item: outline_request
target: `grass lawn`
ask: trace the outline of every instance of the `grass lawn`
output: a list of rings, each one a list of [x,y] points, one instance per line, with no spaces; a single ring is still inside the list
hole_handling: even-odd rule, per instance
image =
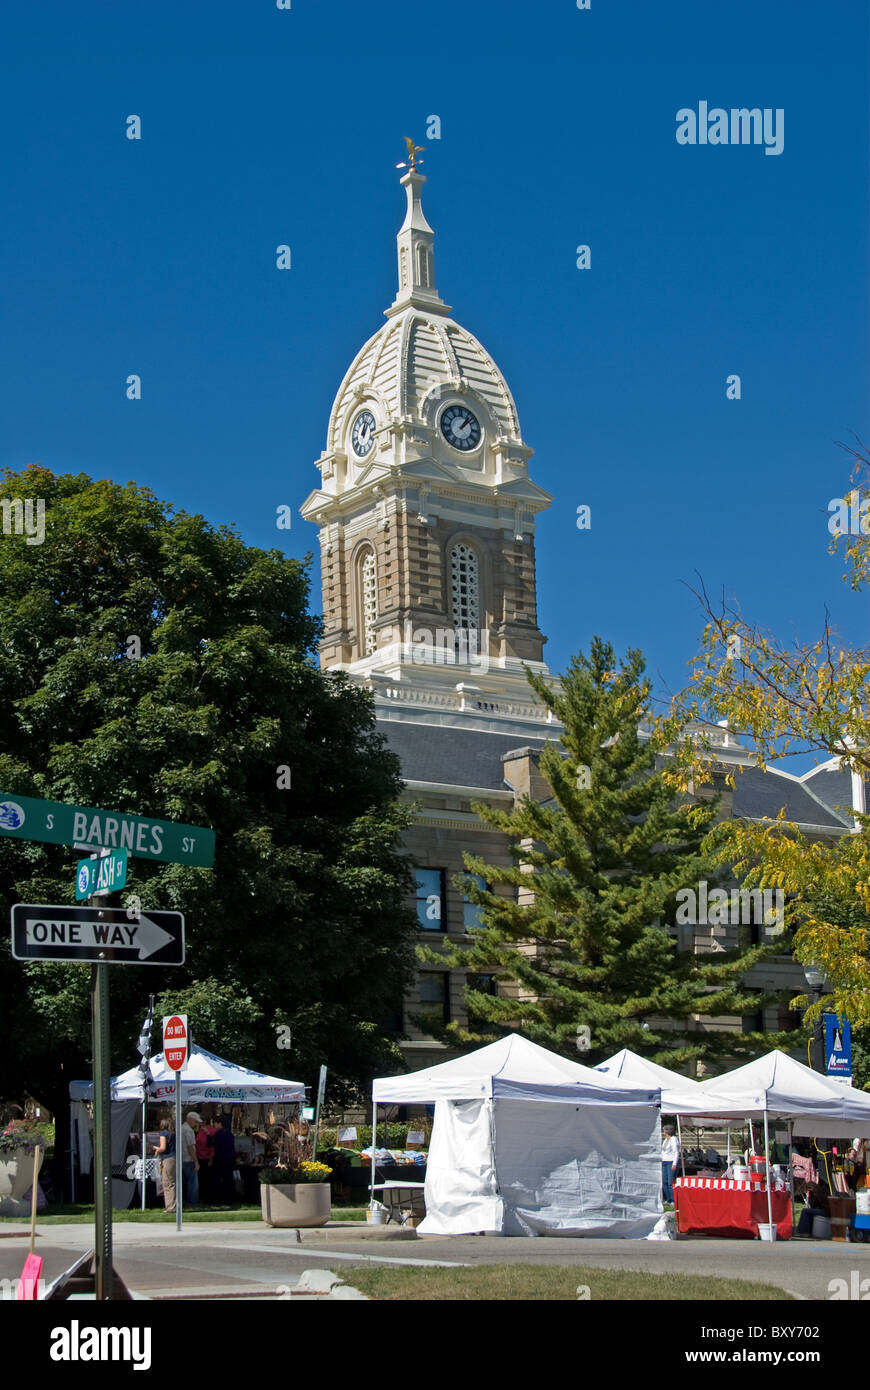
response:
[[[731,1300],[752,1301],[790,1301],[790,1295],[778,1287],[739,1280],[671,1274],[663,1275],[579,1266],[542,1266],[520,1264],[514,1265],[483,1265],[460,1268],[427,1269],[371,1266],[347,1271],[347,1282],[375,1300],[413,1300],[578,1301],[578,1286],[588,1286],[587,1298],[592,1301],[714,1301]]]
[[[225,1222],[261,1220],[261,1207],[252,1205],[227,1207],[201,1207],[183,1211],[183,1222]],[[94,1205],[70,1204],[59,1204],[37,1214],[37,1227],[55,1224],[94,1224]],[[138,1207],[124,1210],[113,1210],[112,1217],[113,1224],[124,1222],[145,1223],[163,1223],[174,1226],[176,1218],[174,1213],[168,1213],[158,1208],[146,1208],[144,1214]],[[366,1208],[333,1207],[331,1217],[332,1221],[365,1221]],[[29,1217],[2,1217],[0,1221],[0,1229],[3,1222],[18,1224],[29,1223]]]

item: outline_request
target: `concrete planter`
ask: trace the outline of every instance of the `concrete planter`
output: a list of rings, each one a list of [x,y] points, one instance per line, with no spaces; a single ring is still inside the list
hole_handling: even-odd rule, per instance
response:
[[[0,1215],[15,1216],[30,1215],[30,1202],[24,1202],[23,1198],[31,1189],[33,1174],[33,1151],[22,1147],[0,1154]],[[40,1171],[44,1161],[45,1151],[41,1148],[39,1162]]]
[[[331,1191],[329,1183],[277,1184],[260,1184],[262,1218],[266,1224],[275,1227],[309,1227],[325,1225],[331,1213]]]

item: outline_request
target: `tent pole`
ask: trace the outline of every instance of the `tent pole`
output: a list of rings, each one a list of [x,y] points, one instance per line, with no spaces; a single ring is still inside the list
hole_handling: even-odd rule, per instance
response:
[[[676,1115],[678,1146],[679,1144],[682,1177],[685,1178],[685,1166],[684,1155],[681,1132],[680,1118],[679,1114]]]
[[[71,1202],[75,1205],[75,1173],[76,1151],[76,1122],[73,1114],[72,1101],[70,1104],[70,1167],[71,1189]]]
[[[370,1188],[370,1210],[374,1210],[375,1162],[376,1136],[377,1120],[377,1103],[373,1098],[372,1115],[371,1175]]]
[[[765,1107],[764,1116],[764,1130],[765,1152],[766,1177],[768,1215],[768,1221],[771,1226],[773,1225],[772,1216],[772,1204],[770,1174],[769,1138],[768,1121],[768,1112]]]
[[[793,1223],[794,1223],[795,1209],[794,1175],[793,1160],[793,1119],[789,1119],[788,1124],[789,1160],[789,1178],[791,1209]]]
[[[147,1113],[147,1080],[143,1087],[141,1135],[141,1160],[142,1164],[140,1185],[141,1191],[141,1211],[144,1212],[146,1208],[146,1164],[147,1158],[146,1135]]]

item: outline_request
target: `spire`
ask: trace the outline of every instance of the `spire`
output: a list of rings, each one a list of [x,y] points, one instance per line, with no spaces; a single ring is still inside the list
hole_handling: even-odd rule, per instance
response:
[[[422,208],[421,189],[426,180],[417,167],[417,156],[422,148],[414,145],[413,141],[405,137],[408,148],[408,164],[399,164],[397,168],[408,168],[400,180],[407,193],[407,209],[405,219],[397,235],[398,277],[398,290],[396,299],[385,313],[389,318],[411,305],[439,314],[447,314],[450,307],[442,301],[434,286],[433,229],[429,226]]]

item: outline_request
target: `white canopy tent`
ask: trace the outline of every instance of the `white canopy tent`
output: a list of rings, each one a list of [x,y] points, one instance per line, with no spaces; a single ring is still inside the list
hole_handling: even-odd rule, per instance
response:
[[[660,1121],[660,1086],[635,1086],[603,1076],[514,1034],[469,1054],[407,1076],[380,1078],[373,1082],[373,1144],[379,1104],[435,1104],[435,1119],[425,1182],[427,1215],[420,1228],[422,1234],[599,1235],[641,1237],[650,1233],[661,1214]]]
[[[181,1074],[182,1103],[186,1105],[209,1102],[221,1102],[227,1105],[282,1103],[305,1103],[304,1084],[257,1073],[194,1045],[186,1068]],[[141,1069],[137,1066],[110,1080],[113,1169],[121,1168],[136,1114],[143,1101],[143,1079]],[[76,1162],[80,1172],[88,1172],[92,1155],[86,1106],[93,1098],[93,1081],[72,1081],[70,1085],[71,1166],[74,1192]],[[169,1105],[174,1101],[176,1073],[169,1069],[161,1052],[149,1060],[148,1102]],[[117,1202],[121,1201],[120,1186],[116,1191]],[[116,1177],[116,1182],[123,1185],[123,1180]]]
[[[186,1104],[223,1101],[232,1104],[304,1102],[304,1087],[302,1083],[284,1080],[250,1070],[194,1045],[187,1065],[181,1074],[182,1102]],[[174,1100],[176,1073],[170,1069],[161,1053],[151,1058],[149,1064],[149,1100],[158,1103]],[[143,1087],[141,1070],[136,1066],[110,1081],[110,1093],[112,1101],[141,1100]],[[75,1081],[70,1083],[70,1096],[73,1101],[91,1100],[93,1096],[93,1081]]]
[[[720,1119],[736,1116],[755,1119],[779,1119],[792,1121],[793,1132],[801,1136],[830,1137],[845,1136],[870,1137],[870,1095],[816,1072],[783,1052],[776,1050],[716,1078],[705,1078],[702,1089],[705,1099],[713,1102],[713,1108],[706,1111],[709,1118]]]
[[[715,1123],[757,1120],[763,1122],[769,1221],[772,1225],[769,1152],[769,1124],[771,1119],[788,1122],[790,1140],[793,1135],[819,1137],[870,1137],[870,1096],[820,1074],[781,1051],[775,1050],[720,1076],[705,1079],[701,1088],[706,1108],[703,1118]]]
[[[661,1090],[661,1108],[664,1113],[683,1114],[703,1113],[711,1104],[702,1085],[695,1081],[638,1055],[628,1049],[624,1049],[597,1066],[594,1070],[632,1085],[660,1086]]]

